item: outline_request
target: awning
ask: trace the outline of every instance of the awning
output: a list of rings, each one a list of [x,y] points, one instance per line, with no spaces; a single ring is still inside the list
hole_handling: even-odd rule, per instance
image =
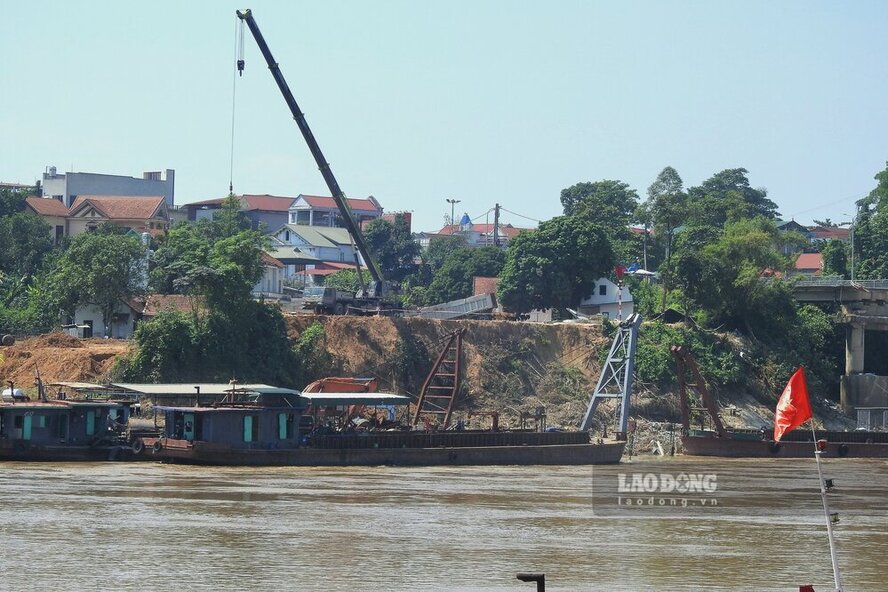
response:
[[[411,401],[410,397],[395,394],[383,393],[337,393],[327,392],[325,393],[304,393],[301,395],[303,399],[308,399],[312,405],[321,407],[330,406],[359,405],[381,406],[386,405],[406,405]]]

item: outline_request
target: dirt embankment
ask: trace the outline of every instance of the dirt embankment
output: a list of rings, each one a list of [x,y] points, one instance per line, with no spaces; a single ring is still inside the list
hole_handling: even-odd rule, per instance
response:
[[[327,374],[334,375],[379,377],[382,389],[417,395],[426,375],[444,346],[446,337],[451,332],[462,328],[466,330],[463,342],[463,382],[461,408],[478,410],[495,409],[503,412],[506,421],[517,422],[521,411],[532,411],[538,404],[546,407],[550,425],[578,426],[600,370],[600,356],[611,340],[603,337],[599,326],[588,324],[539,324],[503,321],[445,321],[411,318],[312,316],[292,316],[287,318],[290,338],[295,342],[306,329],[316,322],[324,327],[324,349],[328,359]]]
[[[63,333],[52,333],[45,335],[23,339],[8,347],[0,347],[0,355],[4,359],[0,365],[0,378],[4,385],[9,381],[13,381],[18,387],[26,390],[33,387],[37,368],[45,382],[64,381],[101,381],[110,369],[116,357],[127,352],[130,346],[128,342],[119,340],[93,339],[81,340]]]
[[[459,328],[465,329],[463,363],[463,385],[458,406],[460,410],[500,410],[503,425],[517,425],[521,412],[545,406],[549,425],[577,427],[584,414],[611,339],[603,336],[598,324],[542,324],[501,321],[442,321],[411,318],[287,315],[288,334],[294,345],[311,325],[318,322],[324,329],[319,360],[310,379],[326,376],[377,376],[382,390],[416,395],[442,348],[447,334]],[[62,381],[105,381],[116,357],[127,353],[132,345],[127,341],[98,339],[79,340],[60,332],[22,340],[10,347],[0,347],[0,381],[13,381],[21,388],[32,387],[37,366],[45,382]],[[679,411],[677,392],[649,390],[636,381],[632,414],[638,421],[640,450],[671,438],[669,423],[678,421]],[[752,394],[715,392],[721,403],[724,423],[741,427],[769,426],[773,420],[773,402]],[[853,429],[853,422],[835,408],[835,404],[815,398],[816,417],[828,429]],[[299,388],[305,385],[280,385]]]

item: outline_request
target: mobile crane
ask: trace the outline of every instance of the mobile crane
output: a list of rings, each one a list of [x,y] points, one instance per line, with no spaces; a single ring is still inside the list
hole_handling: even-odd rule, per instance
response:
[[[253,16],[251,9],[236,11],[237,17],[248,26],[289,109],[298,126],[309,149],[340,212],[343,223],[350,236],[356,251],[354,256],[360,290],[353,298],[341,298],[336,295],[338,291],[333,290],[333,296],[336,302],[325,302],[331,298],[325,293],[321,300],[324,307],[337,312],[354,308],[364,311],[372,310],[378,312],[391,306],[383,297],[387,295],[388,289],[380,270],[372,257],[344,193],[340,187],[313,134],[263,36]],[[371,286],[366,286],[363,279],[358,252],[365,263],[372,279]],[[238,71],[241,76],[246,62],[240,54],[237,60]]]

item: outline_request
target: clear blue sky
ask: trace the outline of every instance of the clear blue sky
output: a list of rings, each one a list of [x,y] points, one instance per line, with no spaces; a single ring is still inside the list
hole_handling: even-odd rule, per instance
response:
[[[70,170],[139,176],[143,170],[175,168],[177,204],[225,195],[228,190],[235,9],[250,7],[345,192],[351,197],[376,196],[387,210],[413,210],[415,230],[436,230],[451,211],[444,198],[461,199],[458,210],[480,217],[497,202],[512,211],[541,221],[560,214],[559,190],[580,181],[620,178],[642,195],[664,165],[674,166],[689,187],[725,168],[747,167],[753,186],[766,188],[785,218],[846,220],[855,200],[871,191],[888,155],[888,2],[793,2],[391,1],[256,1],[246,6],[221,2],[53,2],[0,0],[3,24],[0,51],[0,181],[34,182],[48,165]],[[248,32],[245,75],[237,84],[234,186],[237,193],[327,194],[326,188]],[[507,213],[503,220],[519,225],[534,224]]]

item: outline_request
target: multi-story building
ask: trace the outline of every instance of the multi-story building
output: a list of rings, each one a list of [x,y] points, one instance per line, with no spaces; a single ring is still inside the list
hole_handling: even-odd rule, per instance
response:
[[[174,202],[175,170],[166,169],[165,174],[159,171],[144,172],[142,178],[106,174],[75,172],[58,173],[56,167],[49,167],[43,175],[42,188],[42,197],[50,197],[59,201],[69,208],[80,195],[130,196],[163,196],[167,206],[172,206]]]
[[[263,229],[268,232],[275,232],[288,221],[288,211],[296,198],[283,196],[244,194],[236,197],[240,200],[241,206],[240,210],[250,221],[254,229]],[[187,204],[183,206],[187,214],[187,220],[192,222],[203,219],[212,219],[221,208],[226,198],[216,198]]]
[[[313,196],[300,194],[294,200],[289,209],[289,224],[304,226],[344,227],[338,207],[332,197]],[[371,196],[365,199],[348,198],[348,204],[359,226],[383,215],[383,208],[375,198]]]

